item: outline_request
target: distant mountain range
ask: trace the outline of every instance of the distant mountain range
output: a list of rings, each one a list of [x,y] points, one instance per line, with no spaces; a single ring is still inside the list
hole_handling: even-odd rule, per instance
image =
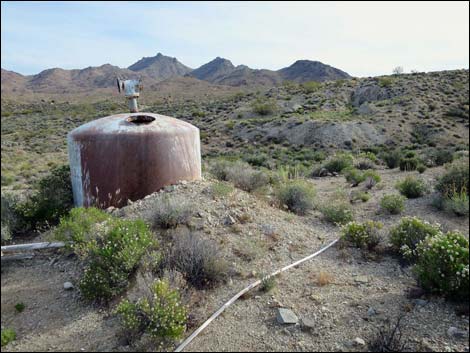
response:
[[[141,77],[146,87],[157,89],[159,83],[168,80],[177,80],[180,86],[186,81],[194,86],[197,80],[207,82],[201,86],[208,88],[207,84],[238,87],[247,86],[265,86],[276,85],[286,81],[304,82],[309,81],[323,81],[343,79],[351,77],[346,72],[317,61],[299,60],[290,66],[276,71],[261,69],[252,69],[245,65],[234,66],[231,61],[218,57],[196,69],[191,69],[174,58],[159,53],[153,57],[145,57],[126,68],[121,68],[109,64],[81,69],[66,70],[59,68],[47,69],[35,75],[25,76],[15,72],[1,69],[1,94],[19,94],[33,92],[55,94],[84,92],[99,89],[114,88],[116,77],[134,78]]]

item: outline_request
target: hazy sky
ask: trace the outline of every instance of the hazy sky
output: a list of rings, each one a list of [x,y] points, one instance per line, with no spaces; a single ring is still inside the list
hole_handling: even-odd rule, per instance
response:
[[[247,3],[237,2],[47,2],[1,1],[1,67],[25,74],[35,74],[47,68],[59,67],[68,69],[102,65],[107,62],[125,68],[144,56],[153,56],[159,52],[177,58],[186,65],[195,68],[219,56],[229,59],[236,65],[245,64],[254,68],[277,69],[288,66],[298,59],[318,60],[339,68],[355,76],[390,74],[394,67],[403,66],[406,71],[414,70],[425,71],[464,68],[469,67],[469,2],[396,2],[392,3],[348,2],[317,2],[313,3],[277,2]]]

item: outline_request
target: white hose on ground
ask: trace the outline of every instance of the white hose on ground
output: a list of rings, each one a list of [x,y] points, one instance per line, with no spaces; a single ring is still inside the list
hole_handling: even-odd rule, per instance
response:
[[[318,251],[304,258],[299,260],[276,271],[251,284],[239,292],[228,301],[221,307],[208,319],[195,331],[187,338],[176,348],[175,352],[180,352],[202,331],[216,318],[227,308],[243,295],[260,284],[263,281],[275,276],[289,269],[297,266],[304,262],[309,260],[313,258],[322,253],[335,244],[340,240],[336,239]]]
[[[4,246],[1,246],[1,253],[12,252],[25,251],[36,250],[47,249],[56,248],[60,248],[65,246],[65,243],[61,242],[43,242],[39,243],[23,244]]]

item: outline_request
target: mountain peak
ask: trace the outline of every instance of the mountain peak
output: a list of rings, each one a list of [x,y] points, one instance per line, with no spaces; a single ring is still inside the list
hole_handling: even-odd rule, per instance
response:
[[[144,57],[140,60],[128,67],[128,69],[134,71],[144,73],[156,80],[161,81],[174,76],[182,76],[186,74],[192,70],[188,67],[179,62],[176,58],[169,57],[164,55],[159,52],[156,56],[152,57]]]
[[[350,78],[350,75],[343,71],[328,65],[324,64],[319,61],[315,61],[303,59],[296,61],[291,65],[278,71],[282,78],[286,80],[301,82],[314,81],[324,81],[341,79]]]

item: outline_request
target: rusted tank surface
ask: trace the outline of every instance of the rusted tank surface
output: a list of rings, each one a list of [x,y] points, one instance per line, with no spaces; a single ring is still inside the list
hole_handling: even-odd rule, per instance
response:
[[[166,116],[148,113],[128,113],[105,117],[85,124],[68,133],[68,149],[75,206],[81,207],[97,206],[105,209],[110,206],[122,207],[130,200],[135,201],[164,187],[184,180],[189,181],[201,178],[201,162],[199,129],[188,123]]]

